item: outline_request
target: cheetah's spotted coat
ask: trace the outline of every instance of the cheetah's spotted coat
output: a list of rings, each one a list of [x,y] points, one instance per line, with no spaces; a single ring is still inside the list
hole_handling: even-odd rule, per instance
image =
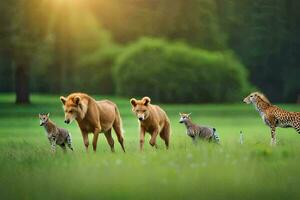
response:
[[[292,112],[286,111],[276,106],[271,104],[269,100],[262,94],[258,92],[253,92],[255,93],[252,93],[244,99],[244,102],[248,104],[253,104],[267,126],[268,125],[271,129],[271,144],[276,144],[276,132],[275,134],[276,127],[280,127],[285,128],[291,127],[295,129],[299,134],[300,132],[300,112]]]

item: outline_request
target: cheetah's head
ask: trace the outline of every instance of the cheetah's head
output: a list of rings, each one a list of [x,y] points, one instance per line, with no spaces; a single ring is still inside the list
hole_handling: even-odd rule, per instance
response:
[[[257,97],[258,98],[263,101],[267,103],[271,103],[270,102],[266,97],[265,95],[259,92],[252,92],[252,93],[248,95],[248,96],[244,98],[243,102],[247,104],[255,103],[257,101]]]

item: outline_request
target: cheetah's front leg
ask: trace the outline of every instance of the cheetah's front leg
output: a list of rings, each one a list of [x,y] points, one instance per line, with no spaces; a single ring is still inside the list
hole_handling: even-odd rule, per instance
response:
[[[269,126],[271,129],[271,146],[275,146],[276,144],[276,132],[275,134],[276,128],[276,120],[274,116],[272,115],[268,115],[266,119],[267,119],[266,121]]]
[[[276,127],[275,126],[271,126],[271,145],[274,146],[276,145],[276,135],[275,130],[276,132]]]

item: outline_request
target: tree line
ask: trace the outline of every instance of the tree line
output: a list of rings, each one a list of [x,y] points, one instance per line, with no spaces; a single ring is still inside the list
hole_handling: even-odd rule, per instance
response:
[[[112,68],[119,55],[126,51],[126,47],[143,37],[161,38],[171,42],[182,42],[192,47],[214,52],[225,52],[232,51],[248,70],[250,82],[259,90],[263,91],[274,101],[295,102],[300,94],[300,84],[298,79],[300,74],[300,22],[300,2],[296,0],[168,0],[161,1],[157,0],[80,0],[76,1],[26,0],[12,0],[0,2],[0,92],[16,92],[17,102],[24,103],[29,102],[29,92],[65,93],[76,89],[99,94],[115,94],[116,89],[112,73]]]

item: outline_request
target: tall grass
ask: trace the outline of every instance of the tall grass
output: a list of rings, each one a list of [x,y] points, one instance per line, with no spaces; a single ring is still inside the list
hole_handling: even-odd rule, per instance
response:
[[[68,126],[63,123],[63,114],[59,98],[55,96],[34,95],[32,99],[33,104],[29,106],[17,106],[12,103],[13,95],[1,95],[0,101],[0,199],[171,199],[300,199],[299,187],[300,183],[299,167],[300,161],[300,137],[293,129],[277,129],[279,144],[275,147],[269,146],[270,136],[270,131],[262,122],[255,110],[250,106],[240,104],[234,105],[162,105],[170,117],[172,128],[171,146],[169,150],[165,150],[163,142],[158,139],[159,149],[153,149],[146,143],[145,152],[138,152],[138,123],[131,111],[130,105],[127,99],[121,99],[114,97],[107,97],[117,103],[120,109],[124,124],[127,154],[122,153],[120,146],[115,139],[116,153],[111,153],[103,135],[99,138],[97,153],[85,152],[79,129],[75,123]],[[50,112],[52,118],[58,125],[69,129],[72,133],[75,151],[64,154],[59,148],[56,154],[52,154],[43,129],[38,124],[38,112]],[[215,126],[221,136],[221,145],[210,144],[202,141],[195,146],[185,134],[185,128],[178,121],[179,117],[178,112],[192,112],[192,119],[198,123]],[[289,110],[299,110],[299,106],[293,105],[280,105]],[[244,132],[244,145],[239,144],[239,130]]]

